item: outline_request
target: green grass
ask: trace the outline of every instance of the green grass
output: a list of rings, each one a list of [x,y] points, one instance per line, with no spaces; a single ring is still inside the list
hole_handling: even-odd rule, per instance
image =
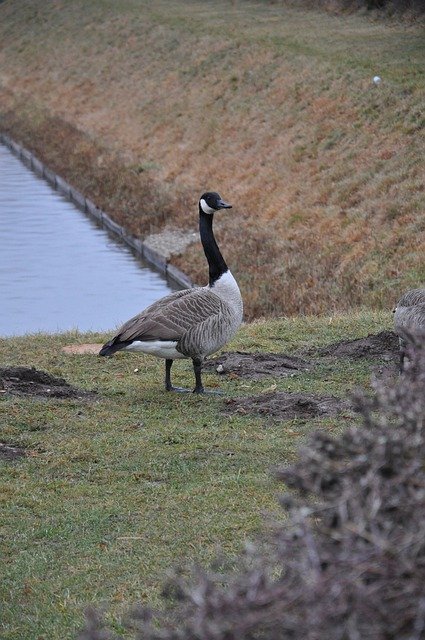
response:
[[[29,456],[16,461],[0,463],[2,518],[1,530],[2,574],[2,640],[72,639],[81,625],[84,607],[89,603],[107,603],[109,614],[119,629],[120,616],[136,601],[157,604],[167,568],[189,561],[209,563],[220,546],[229,559],[264,526],[262,514],[277,512],[276,492],[281,491],[270,472],[273,465],[294,459],[297,447],[310,431],[319,427],[334,432],[346,426],[336,419],[274,423],[252,416],[224,416],[220,410],[223,398],[163,393],[163,361],[124,353],[107,360],[90,355],[67,355],[60,350],[64,344],[103,341],[105,335],[69,333],[55,336],[37,335],[0,341],[0,365],[32,365],[64,378],[75,386],[99,392],[95,401],[42,399],[0,395],[0,441],[25,447]],[[365,312],[350,317],[282,319],[245,325],[229,348],[250,351],[290,352],[376,332],[390,325],[390,314]],[[276,383],[278,390],[298,390],[343,395],[355,386],[368,384],[372,362],[324,361],[311,371],[292,378],[254,382],[205,374],[205,383],[212,388],[219,385],[226,398],[261,392]],[[175,383],[189,386],[193,383],[190,362],[175,363]]]

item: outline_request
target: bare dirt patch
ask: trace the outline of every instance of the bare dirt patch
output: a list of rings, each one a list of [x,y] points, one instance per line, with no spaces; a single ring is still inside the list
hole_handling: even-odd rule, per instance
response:
[[[48,397],[63,398],[89,398],[94,396],[93,392],[88,392],[74,387],[69,384],[62,378],[55,377],[43,371],[35,369],[34,367],[21,367],[0,368],[0,389],[2,393],[7,393],[15,395],[24,395]]]
[[[102,347],[102,343],[88,343],[84,344],[77,345],[75,344],[63,346],[62,350],[63,352],[69,354],[93,354],[97,355]]]
[[[300,357],[283,354],[265,353],[251,353],[238,351],[236,352],[227,352],[204,363],[204,370],[213,370],[223,375],[228,374],[238,377],[247,378],[254,380],[259,380],[267,376],[276,377],[285,377],[292,376],[302,371],[307,371],[313,366],[310,362]]]
[[[0,443],[0,460],[12,461],[21,458],[25,456],[25,450],[21,447],[11,445],[4,443]]]
[[[350,405],[348,401],[331,396],[321,396],[305,393],[282,392],[267,393],[236,399],[227,399],[224,404],[224,413],[229,414],[256,414],[283,421],[296,418],[309,419],[319,417],[327,417],[350,411]]]
[[[393,331],[384,330],[377,334],[370,334],[366,337],[352,340],[343,340],[314,351],[321,356],[329,356],[341,358],[351,358],[356,359],[381,357],[387,360],[398,358],[399,348],[398,336]]]

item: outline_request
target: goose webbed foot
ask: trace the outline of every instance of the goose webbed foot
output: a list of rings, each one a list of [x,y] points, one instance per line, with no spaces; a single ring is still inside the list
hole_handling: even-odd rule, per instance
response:
[[[195,386],[195,390],[194,388],[193,393],[199,394],[210,395],[223,395],[223,392],[219,390],[207,389],[206,389],[202,387],[202,389],[197,389]]]
[[[166,391],[178,393],[190,393],[208,395],[222,395],[222,392],[218,390],[214,390],[206,389],[203,387],[199,388],[195,387],[193,390],[186,388],[180,387],[176,387],[172,385],[165,386]]]

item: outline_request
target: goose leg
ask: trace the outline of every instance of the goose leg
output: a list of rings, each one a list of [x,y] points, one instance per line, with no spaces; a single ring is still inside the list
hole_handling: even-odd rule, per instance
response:
[[[168,391],[179,392],[183,393],[191,391],[190,390],[185,388],[179,387],[174,387],[171,382],[171,368],[173,363],[173,359],[166,359],[165,362],[165,389]]]
[[[202,360],[198,359],[193,359],[193,366],[195,377],[195,387],[192,393],[205,394],[221,395],[221,392],[218,390],[205,390],[203,385],[201,376],[202,366]]]
[[[195,377],[195,388],[193,389],[193,393],[203,394],[204,393],[216,394],[220,394],[220,391],[206,391],[202,383],[201,370],[202,372],[202,360],[198,359],[193,359],[193,366]],[[190,391],[190,389],[180,387],[176,387],[172,385],[171,380],[171,368],[173,363],[173,359],[165,359],[165,389],[168,391],[184,393]]]
[[[172,390],[171,377],[171,367],[173,363],[173,359],[166,359],[165,362],[165,387],[167,391],[171,391]]]
[[[193,391],[195,393],[204,393],[205,391],[202,382],[201,372],[202,368],[202,361],[198,359],[193,359],[193,366],[195,377],[195,387]]]
[[[399,374],[402,374],[404,370],[405,366],[406,354],[406,345],[407,347],[405,340],[400,337],[399,340]]]

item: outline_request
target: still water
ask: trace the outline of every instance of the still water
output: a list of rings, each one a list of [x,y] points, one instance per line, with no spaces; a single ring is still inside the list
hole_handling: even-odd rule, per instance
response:
[[[77,329],[81,331],[93,331],[112,330],[153,302],[175,289],[164,277],[140,262],[126,246],[113,239],[106,230],[100,228],[46,182],[31,171],[4,146],[0,144],[0,336],[21,335],[40,331],[55,332]]]

